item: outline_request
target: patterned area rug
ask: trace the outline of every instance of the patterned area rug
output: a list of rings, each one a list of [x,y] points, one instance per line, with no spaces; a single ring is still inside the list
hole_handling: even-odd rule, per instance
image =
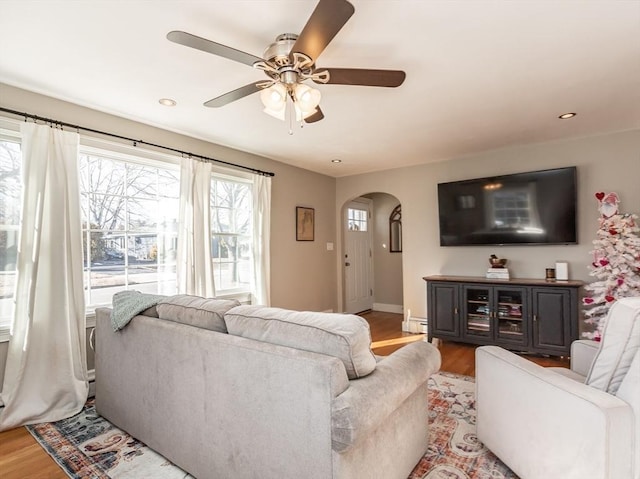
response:
[[[52,423],[42,423],[26,427],[40,444],[67,474],[71,478],[83,479],[87,478],[96,479],[138,479],[142,478],[165,479],[193,479],[191,476],[140,442],[114,426],[95,412],[94,399],[90,399],[80,413],[70,418]]]
[[[28,430],[71,478],[114,479],[136,479],[143,478],[166,479],[192,479],[192,477],[140,442],[118,429],[96,414],[93,400],[89,400],[81,413],[71,418],[57,422],[27,426]],[[437,373],[430,380],[429,402],[430,434],[429,448],[408,479],[517,479],[516,475],[512,472],[477,440],[475,433],[475,403],[473,378],[445,373]]]
[[[442,372],[432,376],[429,385],[429,429],[430,437],[428,450],[409,477],[409,479],[519,479],[516,475],[478,440],[476,435],[475,385],[474,378]]]

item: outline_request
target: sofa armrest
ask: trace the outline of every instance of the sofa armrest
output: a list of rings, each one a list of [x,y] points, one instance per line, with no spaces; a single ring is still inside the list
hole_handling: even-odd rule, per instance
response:
[[[581,375],[587,377],[594,359],[599,349],[600,343],[592,340],[577,340],[572,342],[571,347],[571,370]]]
[[[498,347],[486,346],[476,349],[476,397],[478,438],[519,476],[528,479],[545,479],[556,476],[565,479],[631,477],[633,430],[633,412],[628,404],[616,397],[556,373]]]
[[[380,361],[373,373],[363,378],[350,381],[348,389],[334,399],[332,406],[332,448],[340,452],[346,450],[360,438],[371,432],[419,388],[426,384],[431,375],[439,370],[441,362],[440,352],[432,345],[421,340],[403,347]]]

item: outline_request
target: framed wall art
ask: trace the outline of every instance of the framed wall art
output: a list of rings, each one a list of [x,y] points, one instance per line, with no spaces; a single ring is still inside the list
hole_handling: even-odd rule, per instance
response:
[[[315,211],[313,208],[303,207],[296,207],[296,241],[314,241],[315,215]]]

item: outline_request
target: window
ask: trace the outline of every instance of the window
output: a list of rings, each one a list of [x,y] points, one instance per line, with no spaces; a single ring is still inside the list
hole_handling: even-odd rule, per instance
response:
[[[215,284],[217,293],[247,292],[251,290],[253,274],[252,239],[253,230],[252,217],[253,200],[252,195],[252,183],[236,178],[231,178],[214,174],[211,184],[211,216],[212,238],[212,254],[214,265]]]
[[[85,302],[88,312],[98,306],[111,304],[113,293],[129,289],[158,294],[175,294],[177,289],[176,262],[179,206],[180,172],[177,158],[153,153],[133,153],[125,147],[85,138],[80,148],[79,166],[83,245]],[[228,294],[251,292],[253,287],[252,224],[253,214],[252,181],[242,176],[214,173],[211,181],[212,248],[216,288],[219,293]],[[2,129],[0,139],[0,331],[8,331],[12,319],[17,267],[16,263],[19,237],[21,205],[21,150],[19,132]]]
[[[80,157],[81,192],[86,305],[89,310],[99,305],[110,304],[114,293],[128,289],[157,294],[176,294],[176,255],[179,205],[179,168],[163,162],[123,157],[100,151],[88,153],[82,151]]]
[[[19,243],[19,230],[21,203],[21,152],[20,143],[16,140],[0,139],[0,329],[8,329],[12,318],[17,268],[16,262]]]
[[[367,232],[367,211],[359,209],[348,208],[347,214],[348,230],[350,231],[354,231]]]

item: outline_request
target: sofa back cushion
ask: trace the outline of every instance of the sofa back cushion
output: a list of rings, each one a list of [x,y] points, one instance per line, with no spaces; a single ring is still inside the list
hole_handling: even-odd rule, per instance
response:
[[[640,347],[640,297],[621,298],[612,305],[606,318],[601,344],[592,365],[586,380],[586,384],[609,393],[615,394],[629,370],[633,360]]]
[[[174,295],[161,300],[156,307],[159,318],[219,332],[226,333],[227,331],[223,315],[230,309],[240,305],[239,301],[210,298],[206,298],[190,295]]]
[[[303,350],[320,353],[338,358],[343,362],[349,379],[353,379],[369,375],[376,368],[376,360],[371,350],[371,337],[368,322],[360,316],[346,314],[292,311],[278,308],[271,308],[260,306],[238,306],[226,312],[225,321],[229,334]]]

